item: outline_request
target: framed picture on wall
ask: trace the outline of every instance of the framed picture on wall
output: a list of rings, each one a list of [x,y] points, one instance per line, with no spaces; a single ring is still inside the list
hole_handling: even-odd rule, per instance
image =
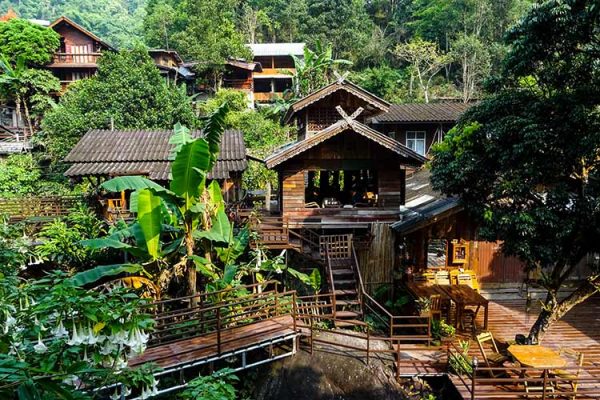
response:
[[[467,263],[468,253],[468,246],[465,244],[453,244],[452,249],[452,258],[451,262],[454,264],[463,264]]]

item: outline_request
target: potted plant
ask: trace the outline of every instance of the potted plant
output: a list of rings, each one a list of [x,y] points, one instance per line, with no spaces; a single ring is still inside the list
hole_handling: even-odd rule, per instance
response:
[[[416,300],[416,304],[419,315],[425,317],[425,316],[429,316],[431,307],[431,302],[430,298],[422,297],[421,297]]]

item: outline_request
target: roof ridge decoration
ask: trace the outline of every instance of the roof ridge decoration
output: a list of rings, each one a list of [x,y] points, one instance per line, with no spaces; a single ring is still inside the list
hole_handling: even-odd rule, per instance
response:
[[[289,108],[284,118],[284,123],[288,123],[290,121],[294,114],[324,98],[340,90],[344,90],[372,105],[385,113],[389,111],[391,104],[375,95],[346,79],[346,76],[337,74],[339,75],[337,80],[306,96],[292,104]]]
[[[335,123],[313,135],[302,140],[286,146],[277,151],[265,159],[266,168],[272,168],[308,150],[346,130],[350,129],[359,134],[398,154],[411,160],[414,165],[421,165],[428,160],[423,156],[399,142],[359,122],[354,119],[362,112],[361,108],[358,109],[349,117],[339,105],[336,109],[342,114],[342,118]]]

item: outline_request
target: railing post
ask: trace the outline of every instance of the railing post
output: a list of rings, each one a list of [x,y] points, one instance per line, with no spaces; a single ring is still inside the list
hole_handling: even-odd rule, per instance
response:
[[[313,316],[311,315],[309,315],[310,325],[310,354],[312,355],[314,351],[314,341],[313,334],[314,336],[313,327]]]
[[[476,377],[478,365],[478,361],[477,357],[473,357],[472,364],[472,377],[471,396],[471,400],[476,400],[475,394],[476,388]]]
[[[367,365],[370,365],[370,330],[368,325],[366,326],[367,332],[367,347],[366,351],[367,355]]]
[[[274,312],[276,318],[278,315],[278,294],[279,293],[275,292],[274,299]]]
[[[545,400],[546,398],[546,389],[547,385],[548,371],[549,370],[545,369],[543,371],[543,377],[542,396],[542,400]]]
[[[217,327],[217,352],[220,356],[221,352],[221,318],[220,307],[217,307],[216,311]]]
[[[296,292],[293,292],[292,295],[292,302],[293,300],[292,307],[293,327],[293,328],[296,333],[297,329],[297,320],[296,322],[297,314],[297,307]]]

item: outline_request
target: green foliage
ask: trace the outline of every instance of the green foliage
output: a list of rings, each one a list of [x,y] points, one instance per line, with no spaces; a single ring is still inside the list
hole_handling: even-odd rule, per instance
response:
[[[401,103],[411,99],[408,98],[408,88],[405,86],[409,79],[408,73],[404,70],[395,69],[387,65],[383,65],[379,67],[370,67],[358,72],[353,73],[350,80],[369,91],[386,100],[393,103]]]
[[[82,205],[77,208],[70,211],[68,215],[63,219],[58,219],[50,223],[44,225],[37,236],[37,238],[41,243],[34,248],[34,253],[38,259],[44,261],[52,263],[54,266],[65,269],[69,269],[73,268],[78,269],[86,268],[95,264],[98,254],[92,250],[85,247],[80,244],[80,240],[96,237],[102,232],[103,228],[102,222],[97,218],[93,211]]]
[[[143,47],[137,47],[132,50],[125,50],[118,53],[107,53],[99,61],[97,76],[75,83],[61,99],[57,107],[47,113],[42,123],[44,134],[43,139],[48,151],[55,161],[64,157],[82,135],[89,129],[109,128],[112,120],[116,129],[139,128],[163,128],[170,127],[180,122],[192,127],[198,126],[188,97],[182,87],[175,87],[166,83]]]
[[[472,359],[468,355],[470,346],[470,342],[468,340],[464,341],[460,340],[459,343],[459,349],[450,352],[448,362],[451,369],[456,373],[460,375],[469,375],[473,373]]]
[[[34,160],[31,154],[14,154],[0,161],[0,197],[3,198],[17,197],[25,195],[29,195],[35,193],[41,175],[40,170],[37,164]]]
[[[43,279],[32,281],[21,280],[18,286],[14,284],[15,275],[0,277],[0,343],[1,353],[0,398],[13,398],[16,392],[20,398],[91,398],[78,385],[81,381],[96,387],[112,383],[122,383],[127,386],[151,386],[154,381],[149,367],[136,371],[127,368],[127,360],[131,355],[143,352],[148,338],[146,331],[152,329],[153,322],[149,315],[143,313],[145,303],[134,294],[118,289],[108,293],[80,288],[64,273],[56,272]]]
[[[199,399],[208,400],[237,400],[236,390],[234,384],[238,382],[239,378],[235,375],[231,369],[225,368],[210,375],[197,377],[189,382],[185,390],[179,394],[178,398],[185,400],[195,400]]]
[[[46,0],[42,1],[30,0],[19,1],[13,0],[2,0],[0,4],[0,9],[4,11],[11,7],[23,18],[31,18],[48,20],[52,21],[63,15],[68,17],[111,44],[125,47],[130,46],[142,37],[142,23],[145,13],[145,0],[137,0],[118,1],[110,0],[97,0],[93,2],[85,0]]]
[[[53,54],[60,45],[59,35],[51,29],[35,24],[23,19],[15,18],[0,24],[0,54],[7,56],[12,63],[16,63],[17,59],[22,57],[27,67],[41,66],[49,63],[52,59]]]
[[[454,336],[456,332],[456,328],[449,324],[443,319],[438,320],[433,318],[431,327],[432,333],[432,337],[438,340],[442,338],[449,338]]]
[[[339,65],[352,65],[350,61],[343,59],[333,59],[333,48],[331,45],[323,46],[319,40],[314,45],[314,51],[308,47],[305,47],[303,57],[293,56],[296,71],[293,77],[294,83],[294,89],[296,97],[303,97],[311,93],[332,82],[333,78],[333,73]]]

